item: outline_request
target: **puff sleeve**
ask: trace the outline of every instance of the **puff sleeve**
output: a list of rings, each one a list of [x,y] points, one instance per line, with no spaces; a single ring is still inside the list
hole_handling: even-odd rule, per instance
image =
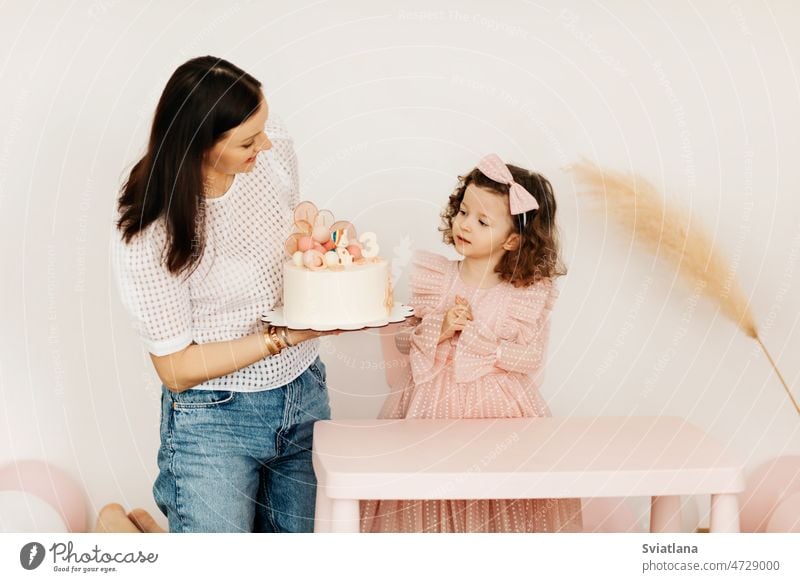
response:
[[[128,244],[122,241],[118,232],[114,231],[112,242],[112,263],[122,302],[147,350],[158,357],[179,351],[193,342],[193,322],[188,284],[182,278],[169,272],[162,259],[162,250],[167,239],[161,223],[156,223],[138,235]]]
[[[407,333],[407,339],[413,379],[417,383],[430,381],[439,373],[445,364],[452,349],[451,341],[438,343],[446,311],[444,302],[448,288],[450,263],[446,257],[421,250],[413,256],[410,283],[412,295],[410,302],[415,311],[415,316],[419,319],[419,323]],[[398,337],[398,348],[402,350],[403,339]]]
[[[457,382],[468,382],[500,369],[511,372],[526,374],[533,374],[541,366],[549,336],[549,317],[559,293],[552,280],[547,279],[523,289],[513,289],[509,298],[505,318],[501,324],[506,326],[510,333],[503,335],[511,339],[502,339],[490,328],[478,322],[469,322],[461,334],[454,358],[455,370],[455,378]]]
[[[289,190],[290,208],[294,208],[299,202],[299,179],[298,160],[293,140],[281,118],[275,115],[271,114],[266,124],[265,131],[272,144],[272,148],[264,154],[266,162],[272,166],[274,175],[280,177]]]

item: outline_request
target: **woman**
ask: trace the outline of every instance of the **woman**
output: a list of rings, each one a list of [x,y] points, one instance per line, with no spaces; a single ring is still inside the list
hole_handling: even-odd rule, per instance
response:
[[[292,210],[298,201],[298,171],[293,144],[284,127],[272,117],[258,81],[226,60],[207,56],[186,61],[171,76],[157,105],[147,151],[131,171],[118,200],[119,213],[113,256],[122,302],[130,314],[163,384],[158,475],[153,490],[158,507],[167,515],[170,532],[312,532],[316,483],[311,463],[313,421],[331,418],[324,366],[318,356],[318,332],[267,328],[258,319],[281,299],[284,242],[292,227]]]

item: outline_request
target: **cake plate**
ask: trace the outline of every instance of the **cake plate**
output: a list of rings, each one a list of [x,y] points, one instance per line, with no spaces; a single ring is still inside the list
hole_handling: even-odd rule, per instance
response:
[[[365,322],[350,323],[338,325],[318,325],[310,323],[287,322],[284,316],[282,307],[279,307],[263,314],[261,320],[270,324],[295,330],[333,331],[337,330],[346,331],[353,331],[368,328],[373,328],[382,327],[394,323],[399,323],[414,315],[414,311],[412,307],[404,304],[395,304],[390,313],[386,318],[380,320]]]

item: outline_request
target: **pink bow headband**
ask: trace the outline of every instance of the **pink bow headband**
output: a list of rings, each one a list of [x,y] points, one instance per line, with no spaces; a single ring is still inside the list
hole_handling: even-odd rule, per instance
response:
[[[525,213],[531,210],[539,209],[539,205],[535,197],[522,186],[515,182],[511,173],[504,162],[496,154],[492,153],[485,156],[479,161],[477,167],[484,175],[498,183],[509,185],[509,201],[510,211],[512,215],[523,214],[523,229],[526,221],[526,217]]]

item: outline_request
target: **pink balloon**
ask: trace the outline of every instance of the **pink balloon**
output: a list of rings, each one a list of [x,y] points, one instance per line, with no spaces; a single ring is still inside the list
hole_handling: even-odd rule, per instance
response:
[[[72,479],[67,473],[42,461],[32,460],[23,460],[8,464],[0,469],[0,490],[14,490],[30,493],[49,503],[62,517],[70,532],[86,532],[86,511],[83,491]]]
[[[739,494],[740,508],[740,523],[742,532],[764,532],[774,510],[784,499],[800,490],[800,455],[788,455],[775,458],[759,466],[746,477],[746,490]]]
[[[800,492],[796,492],[782,500],[772,513],[765,531],[771,533],[800,533]]]
[[[590,498],[582,500],[583,532],[642,532],[633,511],[624,498]]]
[[[30,493],[16,490],[0,491],[0,532],[5,533],[68,533],[67,527],[58,511],[45,501]]]

